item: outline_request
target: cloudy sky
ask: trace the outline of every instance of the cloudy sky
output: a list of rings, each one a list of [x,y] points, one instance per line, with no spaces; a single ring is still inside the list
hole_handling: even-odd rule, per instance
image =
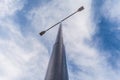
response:
[[[58,28],[57,26],[44,35],[45,36],[40,37],[38,33],[43,30],[46,29],[61,19],[77,10],[82,4],[85,8],[85,10],[73,16],[64,22],[63,23],[63,32],[65,48],[66,48],[67,62],[69,74],[69,79],[72,80],[119,80],[120,78],[120,35],[120,1],[118,0],[0,0],[0,80],[44,80],[45,75],[47,68],[48,63],[51,53],[54,42],[57,34]]]

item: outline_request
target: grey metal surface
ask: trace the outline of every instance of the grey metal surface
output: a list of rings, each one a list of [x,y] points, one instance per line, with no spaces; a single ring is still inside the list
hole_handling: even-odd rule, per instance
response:
[[[55,44],[54,43],[52,54],[50,58],[50,60],[48,66],[47,72],[45,78],[45,80],[69,80],[68,75],[67,66],[66,61],[65,48],[63,42],[62,30],[62,26],[61,23],[59,29],[58,33]]]

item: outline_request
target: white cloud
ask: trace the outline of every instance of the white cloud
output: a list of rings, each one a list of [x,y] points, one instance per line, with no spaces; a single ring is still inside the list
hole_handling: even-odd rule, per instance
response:
[[[120,5],[120,1],[116,0],[109,0],[105,1],[102,7],[102,13],[105,18],[111,22],[117,25],[117,26],[112,27],[111,30],[111,31],[116,32],[115,35],[116,35],[116,39],[120,40],[119,38],[120,30],[120,25],[119,27],[120,21],[120,10],[119,9]]]
[[[1,27],[0,36],[0,80],[23,80],[21,79],[30,80],[35,80],[35,78],[38,79],[42,80],[43,78],[42,76],[38,76],[44,74],[45,74],[45,69],[47,64],[48,58],[47,50],[44,46],[37,38],[32,35],[30,35],[24,36],[21,31],[20,29],[20,25],[15,22],[14,19],[14,14],[15,16],[17,11],[22,9],[25,3],[18,0],[0,0],[0,29]],[[38,75],[36,75],[37,73]]]
[[[6,80],[10,79],[10,80],[14,78],[12,77],[19,75],[20,73],[20,71],[18,67],[14,67],[16,66],[7,58],[9,57],[7,57],[2,54],[0,54],[0,67],[1,65],[0,70],[0,79],[2,80]],[[13,74],[13,72],[14,72],[14,73]]]
[[[6,33],[9,37],[9,39],[6,39],[0,38],[0,54],[1,56],[0,63],[1,61],[0,66],[1,66],[0,69],[3,71],[1,72],[0,70],[0,76],[1,74],[0,79],[3,80],[14,80],[23,78],[23,79],[27,77],[27,79],[34,77],[34,78],[39,76],[40,74],[41,76],[44,72],[45,74],[45,67],[43,67],[47,65],[48,58],[48,54],[46,53],[48,53],[46,49],[35,37],[31,35],[30,37],[28,34],[28,37],[24,37],[21,33],[21,31],[17,28],[15,27],[18,25],[12,23],[8,20],[10,22],[4,22],[0,25],[5,27],[3,28],[7,30],[3,33]],[[35,69],[33,70],[31,72],[31,69]],[[35,74],[39,74],[39,75],[36,75],[35,77]],[[42,77],[38,77],[41,79],[42,79]],[[43,62],[38,62],[38,61],[42,61]],[[34,76],[32,76],[33,74]],[[35,72],[36,71],[38,72]]]
[[[3,18],[1,17],[6,17],[14,15],[16,11],[21,10],[23,7],[23,3],[19,0],[0,0],[0,17]]]
[[[105,1],[102,8],[103,12],[103,13],[107,19],[108,18],[110,20],[114,21],[118,23],[120,23],[120,10],[119,9],[120,5],[120,1],[116,0],[112,1],[114,0],[109,0]]]

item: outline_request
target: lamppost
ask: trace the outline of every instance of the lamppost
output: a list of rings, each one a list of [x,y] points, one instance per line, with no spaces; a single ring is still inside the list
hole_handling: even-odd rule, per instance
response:
[[[66,17],[52,26],[49,28],[39,33],[41,36],[45,34],[46,32],[60,23],[64,21],[70,17],[78,12],[82,11],[84,8],[82,5],[78,10]]]

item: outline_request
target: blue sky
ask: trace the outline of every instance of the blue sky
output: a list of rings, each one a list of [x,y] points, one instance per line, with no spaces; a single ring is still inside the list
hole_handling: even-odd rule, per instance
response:
[[[116,0],[105,0],[107,1],[101,0],[66,0],[68,1],[62,0],[0,0],[0,80],[43,80],[46,72],[48,63],[51,53],[52,49],[57,33],[58,27],[54,28],[44,35],[45,36],[40,37],[38,33],[43,30],[46,29],[55,23],[76,10],[83,5],[85,8],[85,10],[75,15],[62,23],[63,25],[63,30],[64,42],[66,50],[67,59],[69,75],[69,80],[119,80],[120,76],[120,39],[119,34],[120,36],[120,13],[119,9],[120,5],[120,1]]]

